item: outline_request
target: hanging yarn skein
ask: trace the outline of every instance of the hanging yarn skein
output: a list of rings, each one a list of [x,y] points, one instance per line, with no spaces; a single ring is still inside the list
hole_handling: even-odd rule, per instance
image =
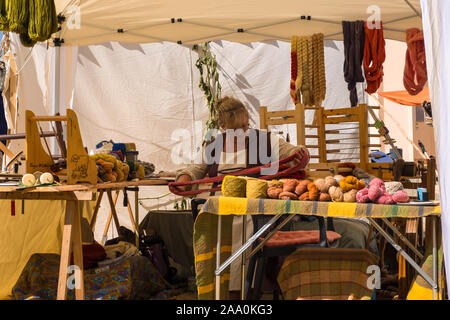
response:
[[[383,69],[383,64],[386,58],[385,51],[385,41],[383,33],[382,23],[380,21],[380,28],[369,28],[366,21],[364,28],[365,27],[364,65],[364,74],[366,79],[367,85],[366,91],[370,94],[375,93],[378,89],[382,83],[384,74]]]
[[[364,41],[365,37],[364,30],[364,21],[359,20],[354,22],[346,21],[342,21],[342,25],[344,40],[344,52],[345,56],[344,67],[344,76],[345,80],[348,84],[348,89],[350,92],[350,98],[351,106],[357,106],[358,102],[358,97],[356,87],[356,82],[364,82],[363,72],[361,66],[363,61],[364,49]]]
[[[320,106],[325,97],[326,91],[326,81],[324,61],[323,34],[315,34],[308,37],[305,36],[301,37],[293,36],[291,40],[291,70],[290,93],[294,103],[300,103],[300,96],[304,105],[309,106]]]
[[[7,31],[8,31],[9,26],[6,8],[6,1],[4,0],[0,0],[0,30]]]
[[[58,31],[58,24],[56,10],[54,0],[29,0],[29,16],[28,35],[31,40],[36,41],[44,41],[50,38],[52,34]]]
[[[406,29],[406,37],[407,47],[403,81],[405,88],[410,95],[416,95],[422,91],[424,86],[427,81],[427,75],[425,51],[423,33],[424,32],[416,28]]]
[[[5,0],[5,9],[7,14],[8,22],[8,31],[14,32],[19,34],[26,33],[28,30],[29,11],[28,0]]]

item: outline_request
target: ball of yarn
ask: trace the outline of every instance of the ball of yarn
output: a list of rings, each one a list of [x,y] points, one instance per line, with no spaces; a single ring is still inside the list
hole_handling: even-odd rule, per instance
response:
[[[295,189],[298,183],[298,180],[294,179],[287,179],[283,184],[283,191],[294,193],[295,191]]]
[[[343,200],[343,192],[341,188],[340,187],[332,186],[331,186],[329,190],[329,194],[331,198],[334,202],[342,202]]]
[[[345,178],[341,175],[336,175],[333,177],[338,183],[342,180],[341,179]]]
[[[325,193],[321,192],[319,196],[319,201],[331,201],[331,196],[327,193]]]
[[[401,190],[403,190],[403,185],[401,182],[397,181],[391,181],[389,182],[385,182],[385,186],[386,192],[392,195],[398,191]]]
[[[246,197],[249,198],[266,198],[267,196],[268,185],[267,181],[260,179],[249,179],[251,180],[247,180],[246,189]]]
[[[390,194],[386,193],[383,194],[383,195],[379,197],[376,201],[376,203],[381,204],[395,204],[395,202],[393,198]]]
[[[283,189],[281,188],[273,187],[269,187],[267,191],[267,195],[272,199],[279,199],[279,195],[283,192]]]
[[[306,192],[304,193],[299,196],[299,200],[303,201],[307,201],[310,200],[309,197],[309,192]]]
[[[308,185],[311,181],[307,179],[305,180],[303,180],[299,181],[295,189],[295,193],[300,196],[301,195],[307,191],[307,187]]]
[[[222,194],[226,197],[246,197],[246,187],[247,181],[246,179],[242,177],[230,176],[225,176],[222,182],[221,191],[222,189]]]
[[[287,191],[284,191],[279,194],[279,199],[286,200],[297,200],[298,198],[299,197],[295,194],[291,192]]]
[[[314,182],[310,182],[307,187],[309,194],[309,199],[314,201],[319,199],[319,191],[317,187]]]
[[[325,193],[327,193],[329,188],[329,185],[327,185],[325,179],[321,178],[314,180],[314,183],[320,192]]]
[[[330,186],[337,186],[335,187],[339,186],[339,184],[337,180],[332,176],[327,176],[326,178],[325,176],[325,181],[328,186],[328,190]]]
[[[358,191],[359,190],[353,189],[352,189],[349,191],[344,193],[343,197],[343,201],[346,202],[352,203],[356,202],[356,195]]]
[[[373,202],[376,202],[379,197],[383,196],[385,192],[380,188],[376,187],[370,187],[368,191],[368,195],[369,199]]]
[[[283,182],[279,180],[272,180],[267,182],[268,184],[269,189],[270,187],[283,188]]]
[[[410,201],[408,194],[403,190],[399,190],[393,194],[392,197],[395,202],[400,203],[406,203]]]
[[[366,203],[370,202],[370,200],[368,194],[369,190],[366,188],[362,188],[364,189],[359,190],[356,195],[356,201],[359,203]]]
[[[374,187],[381,188],[383,191],[384,192],[386,191],[384,181],[379,178],[375,178],[371,180],[369,184],[369,190],[370,188],[370,187]]]
[[[352,176],[348,176],[342,179],[341,179],[339,184],[343,192],[347,192],[353,189],[359,190],[365,187],[365,183],[364,182],[357,179],[356,177]]]

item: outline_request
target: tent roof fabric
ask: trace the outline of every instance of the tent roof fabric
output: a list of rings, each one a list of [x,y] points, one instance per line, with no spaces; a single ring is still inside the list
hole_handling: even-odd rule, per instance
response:
[[[428,87],[424,87],[424,89],[418,94],[414,96],[410,95],[407,91],[398,91],[376,92],[381,96],[401,105],[410,106],[421,106],[424,101],[430,101],[429,91]]]
[[[310,35],[322,32],[327,40],[342,40],[342,21],[366,20],[378,13],[383,23],[385,39],[405,41],[405,29],[413,27],[422,28],[420,5],[420,0],[376,0],[342,0],[338,1],[322,0],[284,0],[280,1],[266,0],[232,0],[222,1],[200,0],[191,1],[169,0],[153,0],[149,1],[135,0],[55,0],[58,13],[62,13],[66,18],[59,37],[63,39],[65,44],[86,45],[110,41],[137,43],[145,43],[166,41],[184,44],[193,44],[217,40],[225,40],[245,43],[258,41],[275,40],[290,41],[292,35]]]

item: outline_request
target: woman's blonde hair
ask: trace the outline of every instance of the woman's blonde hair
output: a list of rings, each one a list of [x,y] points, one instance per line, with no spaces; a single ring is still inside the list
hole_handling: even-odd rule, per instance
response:
[[[231,97],[226,96],[221,98],[216,101],[214,106],[216,113],[219,127],[223,129],[237,129],[242,127],[245,118],[249,119],[249,115],[248,111],[242,102],[236,99]]]

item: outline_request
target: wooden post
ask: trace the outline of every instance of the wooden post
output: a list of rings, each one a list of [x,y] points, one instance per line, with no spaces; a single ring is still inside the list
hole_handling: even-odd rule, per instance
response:
[[[72,243],[74,259],[74,265],[80,269],[74,271],[75,273],[79,272],[79,278],[75,277],[76,280],[79,279],[80,283],[76,283],[75,294],[76,300],[84,300],[85,295],[84,290],[84,271],[83,258],[82,245],[81,222],[81,214],[79,205],[79,201],[74,201],[75,210],[74,211],[73,228]]]
[[[360,163],[361,169],[367,171],[369,161],[368,157],[369,153],[368,122],[368,112],[366,104],[362,104],[358,106],[359,110],[359,129],[360,151]]]
[[[80,269],[80,273],[79,277],[80,283],[76,283],[76,299],[84,299],[84,280],[82,254],[81,231],[81,219],[77,200],[66,200],[65,217],[61,253],[58,285],[57,300],[66,300],[67,288],[68,268],[70,263],[72,250],[73,248],[74,256],[74,262]]]
[[[297,145],[304,145],[306,144],[305,137],[305,108],[303,104],[299,103],[296,104],[295,115],[296,122],[297,138]]]
[[[429,197],[429,200],[435,200],[436,170],[436,162],[435,158],[429,158],[431,159],[427,159],[427,176],[426,174],[427,179],[426,183],[427,187],[426,186]]]
[[[261,106],[259,110],[260,116],[260,128],[263,129],[268,129],[267,120],[267,107],[265,106]]]
[[[323,107],[319,107],[316,111],[317,115],[318,128],[317,129],[318,143],[319,147],[318,150],[319,158],[319,162],[324,163],[326,163],[327,159],[326,144],[326,138],[325,127],[324,116],[323,112],[324,108]]]

